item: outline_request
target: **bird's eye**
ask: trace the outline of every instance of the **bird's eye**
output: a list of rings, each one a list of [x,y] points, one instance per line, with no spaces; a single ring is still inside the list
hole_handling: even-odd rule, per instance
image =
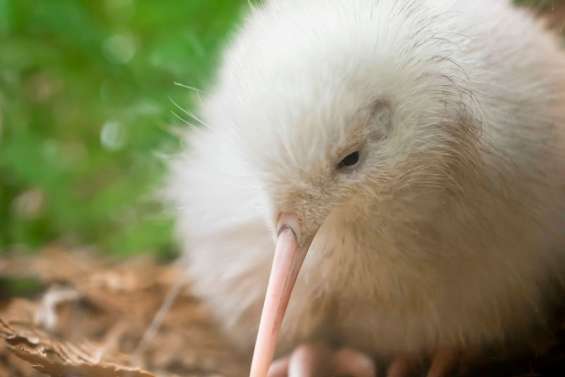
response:
[[[352,153],[343,158],[338,165],[338,169],[349,168],[356,166],[359,162],[360,158],[360,151],[356,151]]]

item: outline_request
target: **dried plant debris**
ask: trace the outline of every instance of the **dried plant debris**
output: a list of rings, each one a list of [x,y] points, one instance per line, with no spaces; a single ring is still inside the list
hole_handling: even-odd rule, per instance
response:
[[[86,252],[73,252],[52,248],[32,257],[0,261],[0,277],[23,278],[35,278],[43,287],[42,292],[32,299],[14,298],[0,299],[0,341],[0,377],[73,376],[154,376],[158,377],[177,376],[241,376],[246,375],[248,360],[237,353],[218,330],[205,306],[190,294],[190,283],[184,282],[182,270],[176,265],[159,265],[148,259],[136,259],[121,263],[114,263]],[[168,310],[159,310],[168,296],[170,303]]]
[[[35,256],[0,260],[0,278],[21,279],[35,279],[40,287],[40,293],[28,298],[0,295],[0,377],[38,377],[43,376],[104,377],[109,376],[146,377],[231,377],[246,376],[249,360],[235,351],[219,330],[206,307],[190,293],[190,283],[184,282],[182,269],[175,265],[160,265],[149,259],[135,259],[120,263],[114,263],[88,252],[50,248]],[[535,344],[521,356],[512,360],[490,357],[480,368],[465,375],[486,377],[565,376],[565,320],[563,326],[557,329],[551,337]]]
[[[27,361],[38,371],[53,377],[60,376],[106,377],[155,377],[151,373],[138,369],[101,361],[102,353],[100,347],[84,345],[78,346],[65,342],[55,341],[32,329],[26,331],[16,330],[0,319],[0,337],[4,339],[8,348],[23,360]]]

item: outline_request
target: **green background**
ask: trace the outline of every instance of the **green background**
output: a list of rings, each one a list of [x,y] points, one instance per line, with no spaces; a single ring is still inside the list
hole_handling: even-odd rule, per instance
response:
[[[218,52],[248,6],[248,0],[0,0],[0,252],[32,252],[52,242],[73,245],[90,245],[112,255],[127,256],[133,253],[155,253],[164,257],[174,255],[170,219],[152,196],[164,171],[163,157],[171,154],[178,147],[174,132],[190,121],[190,115],[181,108],[190,108],[197,93],[182,86],[205,87],[217,59]],[[550,1],[520,1],[537,5],[555,3]]]

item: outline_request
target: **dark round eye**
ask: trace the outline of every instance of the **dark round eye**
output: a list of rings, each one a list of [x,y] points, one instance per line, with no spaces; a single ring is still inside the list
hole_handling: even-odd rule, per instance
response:
[[[338,169],[340,169],[350,167],[357,165],[360,159],[360,153],[361,152],[357,151],[346,156],[338,165]]]

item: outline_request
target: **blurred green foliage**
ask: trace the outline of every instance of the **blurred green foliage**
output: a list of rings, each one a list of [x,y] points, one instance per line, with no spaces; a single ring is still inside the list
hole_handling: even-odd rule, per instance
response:
[[[188,117],[175,104],[190,108],[195,92],[174,84],[177,82],[199,88],[205,86],[220,48],[248,5],[246,0],[0,0],[0,251],[14,248],[32,250],[53,241],[93,245],[106,252],[122,256],[140,252],[156,252],[164,256],[172,253],[171,221],[151,198],[165,169],[158,154],[167,154],[177,149],[177,142],[170,130],[181,123],[175,116]],[[561,0],[516,0],[531,5],[553,4]]]
[[[186,117],[174,104],[190,105],[195,93],[179,86],[175,82],[197,87],[205,86],[219,49],[247,4],[246,0],[159,0],[0,0],[0,251],[20,245],[29,251],[53,241],[95,245],[104,251],[121,255],[137,252],[171,253],[171,222],[151,197],[164,170],[159,154],[167,154],[174,150],[176,142],[169,129],[182,123],[173,113]]]

